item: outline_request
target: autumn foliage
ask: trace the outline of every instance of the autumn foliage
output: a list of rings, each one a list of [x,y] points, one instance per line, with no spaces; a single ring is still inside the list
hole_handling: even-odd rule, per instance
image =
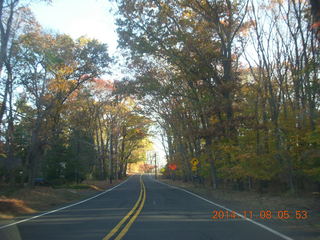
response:
[[[316,191],[320,188],[319,156],[319,70],[319,44],[311,27],[317,24],[313,19],[308,1],[219,1],[182,0],[176,1],[118,1],[118,30],[120,47],[127,49],[131,52],[131,67],[136,70],[136,75],[123,83],[124,91],[143,99],[145,113],[152,115],[159,125],[165,146],[168,164],[164,173],[169,176],[173,170],[176,176],[188,181],[197,181],[210,185],[214,188],[224,187],[240,189],[272,190],[280,192],[288,191],[292,193],[301,190]],[[195,157],[200,161],[196,168],[191,166],[190,160]],[[175,164],[176,170],[171,169]]]

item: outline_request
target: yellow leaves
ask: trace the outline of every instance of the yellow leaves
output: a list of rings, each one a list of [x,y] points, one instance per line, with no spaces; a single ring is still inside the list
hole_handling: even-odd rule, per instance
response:
[[[206,0],[201,0],[200,3],[201,6],[206,6],[207,4]]]
[[[90,41],[90,39],[84,36],[83,36],[79,38],[78,37],[78,42],[80,46],[84,46],[88,44]]]
[[[213,124],[213,125],[219,122],[219,120],[216,116],[212,116],[210,119],[211,124]]]
[[[184,10],[182,14],[182,18],[185,19],[193,19],[195,15],[192,11],[187,9],[188,10]]]
[[[139,135],[143,134],[142,129],[138,128],[137,128],[133,131],[135,131],[135,134]]]
[[[58,74],[62,75],[60,76],[68,75],[74,72],[74,68],[70,66],[62,66],[64,67],[60,68]]]
[[[68,84],[66,80],[64,79],[53,79],[50,83],[48,89],[53,92],[66,91],[68,88]]]
[[[73,67],[64,65],[57,68],[55,72],[56,77],[50,81],[48,88],[51,92],[64,92],[68,91],[74,86],[78,83],[77,82],[76,80],[67,80],[67,76],[73,73],[74,70]]]
[[[241,87],[241,92],[242,92],[244,96],[250,96],[251,93],[252,95],[252,88],[249,88],[251,87],[247,84],[243,84]]]

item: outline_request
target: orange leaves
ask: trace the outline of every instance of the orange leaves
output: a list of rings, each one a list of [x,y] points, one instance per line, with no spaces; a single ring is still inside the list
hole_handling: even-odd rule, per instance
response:
[[[94,78],[93,80],[95,84],[95,88],[99,90],[99,89],[102,90],[114,91],[115,89],[114,83],[112,81],[99,78]]]
[[[223,19],[222,19],[218,22],[222,25],[225,26],[229,26],[229,22]]]
[[[314,24],[312,24],[311,28],[316,29],[320,27],[320,21],[315,22]]]

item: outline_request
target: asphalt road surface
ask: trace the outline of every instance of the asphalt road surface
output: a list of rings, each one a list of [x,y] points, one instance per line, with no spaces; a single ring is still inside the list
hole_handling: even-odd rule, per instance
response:
[[[202,198],[179,189],[158,182],[151,176],[145,175],[141,177],[137,175],[131,177],[125,182],[118,186],[87,201],[29,220],[8,226],[0,225],[0,240],[7,240],[100,240],[119,239],[136,240],[193,240],[247,240],[254,239],[265,240],[292,239],[271,229],[241,218],[215,220],[211,219],[213,210],[222,210],[219,207]]]

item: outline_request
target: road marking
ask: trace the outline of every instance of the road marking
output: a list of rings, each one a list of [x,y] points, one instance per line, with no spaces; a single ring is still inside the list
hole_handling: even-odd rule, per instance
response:
[[[128,219],[137,208],[139,203],[140,203],[141,199],[143,195],[143,189],[141,183],[140,185],[140,193],[138,199],[135,204],[133,208],[129,212],[108,234],[103,238],[103,240],[107,240],[111,238],[120,228],[124,222]],[[139,181],[141,182],[141,180]]]
[[[115,239],[116,240],[121,240],[123,236],[127,233],[133,223],[136,219],[140,213],[144,205],[146,198],[146,191],[143,181],[141,182],[144,190],[143,193],[143,198],[139,208],[137,211],[127,224]]]
[[[237,215],[243,219],[252,223],[274,234],[286,240],[294,240],[294,239],[279,232],[271,228],[264,225],[249,218],[247,218],[243,215],[237,212],[219,204],[211,201],[196,194],[184,189],[174,186],[161,182],[152,178],[155,182],[174,188],[187,193],[194,196],[211,204],[228,211],[231,212],[233,211]]]
[[[11,226],[15,225],[32,220],[40,217],[46,215],[63,210],[80,204],[88,201],[98,197],[106,193],[111,191],[116,188],[120,186],[126,182],[131,178],[131,176],[123,182],[105,191],[94,196],[76,203],[63,207],[47,212],[34,216],[30,218],[25,219],[15,222],[11,223],[6,225],[0,226],[0,230]]]
[[[119,230],[129,218],[129,221],[120,232],[116,238],[115,239],[115,240],[119,240],[123,238],[123,236],[127,233],[129,229],[140,213],[144,205],[146,197],[146,189],[142,179],[142,177],[140,174],[140,193],[138,199],[135,204],[134,206],[126,216],[102,239],[105,240],[109,240],[113,235],[119,231]],[[129,217],[134,213],[134,215],[133,215],[130,220]]]

